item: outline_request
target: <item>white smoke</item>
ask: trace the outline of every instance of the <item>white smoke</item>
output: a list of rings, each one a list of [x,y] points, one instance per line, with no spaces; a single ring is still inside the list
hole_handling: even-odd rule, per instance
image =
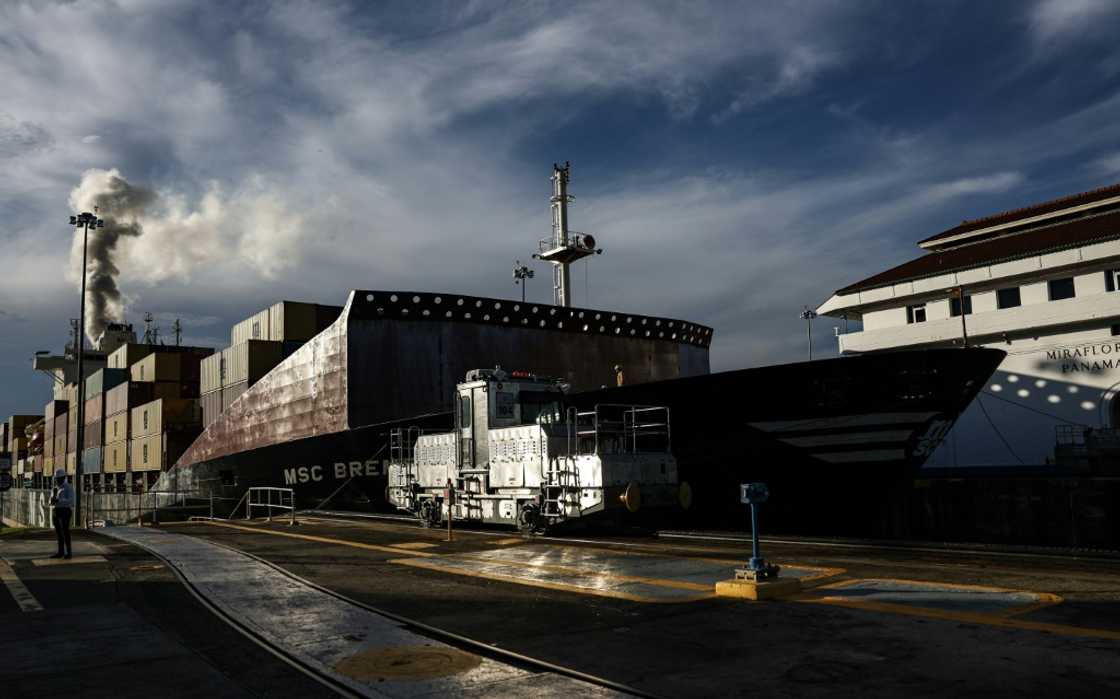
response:
[[[88,337],[96,339],[108,323],[123,320],[126,302],[119,285],[121,278],[148,285],[171,281],[188,282],[197,271],[209,274],[225,272],[242,278],[253,274],[269,280],[298,261],[303,219],[289,210],[285,202],[273,192],[264,178],[253,177],[232,195],[226,195],[219,184],[213,181],[194,205],[185,194],[169,190],[156,191],[129,183],[117,170],[92,169],[85,172],[78,186],[72,190],[69,201],[74,212],[94,212],[105,221],[104,227],[89,232],[85,329]],[[80,281],[82,242],[80,229],[76,234],[71,251],[73,280]]]

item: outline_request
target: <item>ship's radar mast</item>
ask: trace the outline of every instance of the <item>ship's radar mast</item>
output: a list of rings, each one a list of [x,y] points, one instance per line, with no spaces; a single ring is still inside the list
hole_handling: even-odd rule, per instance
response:
[[[601,254],[602,250],[595,247],[596,241],[592,235],[568,230],[568,220],[567,205],[574,198],[566,192],[570,174],[570,163],[566,161],[562,167],[554,163],[552,176],[553,190],[551,200],[553,236],[539,241],[538,252],[533,257],[553,264],[554,280],[554,305],[567,307],[572,305],[570,274],[569,266],[573,262],[593,254]]]

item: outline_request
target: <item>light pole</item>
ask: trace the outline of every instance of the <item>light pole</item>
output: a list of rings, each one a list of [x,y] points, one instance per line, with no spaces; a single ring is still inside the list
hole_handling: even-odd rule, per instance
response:
[[[816,318],[817,314],[806,305],[800,315],[801,319],[806,320],[807,324],[808,356],[808,360],[812,361],[812,346],[811,323],[812,319]]]
[[[517,260],[513,272],[513,276],[515,285],[520,284],[522,293],[522,302],[525,303],[525,291],[526,280],[533,278],[535,274],[533,270],[528,267]]]
[[[77,367],[77,421],[74,487],[75,495],[75,525],[81,527],[82,469],[83,471],[82,454],[84,443],[84,403],[85,399],[84,384],[84,312],[86,289],[88,233],[90,228],[104,228],[104,221],[88,211],[75,216],[71,215],[69,219],[70,224],[83,230],[83,253],[81,271],[81,287],[79,321],[77,343],[78,362]]]

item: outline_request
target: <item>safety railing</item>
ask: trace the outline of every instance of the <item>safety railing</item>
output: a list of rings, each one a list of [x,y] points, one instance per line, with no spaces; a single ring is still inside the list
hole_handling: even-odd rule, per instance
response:
[[[597,404],[593,410],[585,411],[569,408],[568,425],[568,454],[641,453],[667,452],[671,450],[671,433],[669,407],[616,404]]]
[[[253,508],[267,508],[267,521],[272,522],[272,513],[274,509],[285,510],[289,512],[291,526],[295,524],[295,507],[294,490],[290,488],[268,487],[250,487],[246,494],[246,519],[252,519]]]

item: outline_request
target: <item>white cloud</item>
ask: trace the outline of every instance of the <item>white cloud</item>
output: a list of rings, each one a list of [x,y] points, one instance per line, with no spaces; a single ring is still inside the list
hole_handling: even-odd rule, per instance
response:
[[[1070,39],[1104,27],[1096,22],[1110,14],[1116,14],[1119,5],[1112,0],[1040,0],[1030,9],[1030,25],[1037,38],[1042,41],[1063,40]]]
[[[1120,174],[1120,151],[1104,156],[1094,161],[1091,165],[1093,169],[1100,173],[1111,176]]]

